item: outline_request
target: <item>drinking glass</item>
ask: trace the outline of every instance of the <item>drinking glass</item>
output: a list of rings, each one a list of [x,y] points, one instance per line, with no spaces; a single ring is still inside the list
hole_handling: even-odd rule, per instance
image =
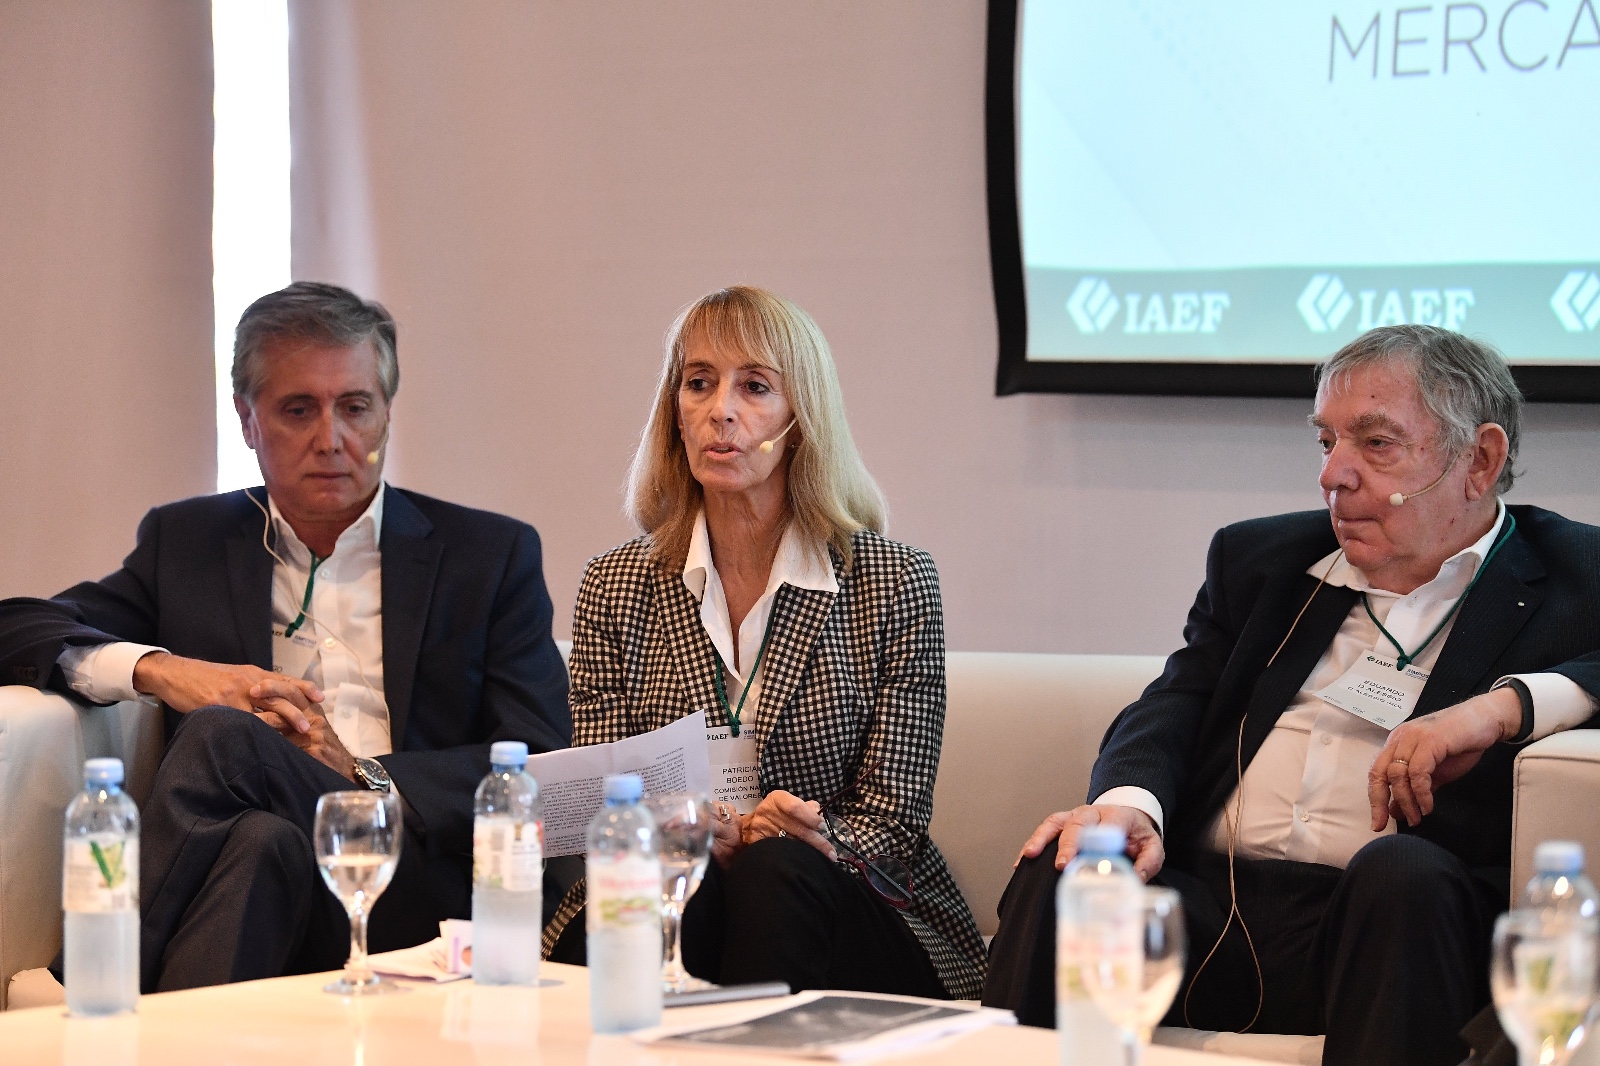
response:
[[[648,796],[644,801],[656,821],[660,862],[663,876],[662,902],[663,920],[663,990],[669,993],[710,986],[689,975],[683,966],[681,956],[681,922],[686,903],[700,885],[708,863],[713,833],[713,813],[709,798],[701,794],[674,793]]]
[[[322,876],[349,915],[351,938],[350,956],[340,979],[324,987],[326,991],[343,995],[369,995],[400,989],[394,981],[382,981],[367,963],[367,927],[372,906],[391,880],[399,858],[403,840],[402,817],[397,797],[392,793],[354,790],[325,793],[317,802],[314,826],[314,849]]]
[[[1502,914],[1495,924],[1490,977],[1493,999],[1501,1024],[1517,1047],[1521,1066],[1563,1066],[1583,1041],[1591,1024],[1597,989],[1597,945],[1600,934],[1594,919],[1536,909],[1523,909]]]
[[[1136,900],[1108,901],[1102,907],[1091,903],[1079,932],[1088,950],[1082,970],[1084,981],[1095,1004],[1121,1031],[1127,1066],[1137,1066],[1150,1042],[1152,1031],[1171,1005],[1183,978],[1186,936],[1180,897],[1172,889],[1145,887]]]

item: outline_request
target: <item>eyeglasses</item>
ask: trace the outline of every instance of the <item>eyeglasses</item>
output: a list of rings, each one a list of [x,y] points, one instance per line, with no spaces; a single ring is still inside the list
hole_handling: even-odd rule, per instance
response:
[[[843,853],[837,860],[860,871],[870,890],[895,909],[908,909],[913,903],[913,879],[909,867],[894,855],[881,854],[865,855],[850,823],[832,809],[842,797],[858,789],[863,780],[882,764],[881,758],[862,768],[855,780],[819,803],[826,831],[837,850]]]
[[[894,908],[903,910],[909,908],[913,902],[913,877],[907,866],[896,857],[882,853],[867,857],[860,849],[854,832],[848,821],[825,808],[822,812],[828,835],[838,850],[844,853],[837,860],[855,868],[862,874],[869,888],[880,898]]]

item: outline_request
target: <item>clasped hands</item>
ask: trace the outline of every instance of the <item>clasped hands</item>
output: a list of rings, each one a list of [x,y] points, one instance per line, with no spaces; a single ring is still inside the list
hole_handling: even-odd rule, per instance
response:
[[[185,714],[204,706],[224,705],[252,713],[301,749],[351,781],[354,759],[337,736],[321,707],[325,694],[312,683],[244,665],[223,665],[153,651],[138,660],[133,675],[135,691],[156,696],[175,710]]]
[[[824,831],[825,823],[819,802],[802,800],[787,791],[775,790],[765,796],[755,810],[746,816],[741,816],[729,803],[714,804],[712,856],[723,869],[747,846],[762,838],[784,836],[794,838],[815,848],[831,860],[837,859],[836,851]]]
[[[1434,809],[1435,790],[1469,773],[1490,746],[1516,736],[1521,728],[1521,703],[1513,689],[1502,687],[1469,699],[1455,706],[1405,722],[1393,730],[1367,773],[1372,832],[1382,832],[1392,817],[1414,827]],[[1038,857],[1053,840],[1057,841],[1056,869],[1062,869],[1077,853],[1077,837],[1084,827],[1101,823],[1122,827],[1128,836],[1128,853],[1141,878],[1148,881],[1164,864],[1164,848],[1151,816],[1133,807],[1101,803],[1053,813],[1040,824],[1023,847],[1018,859]]]

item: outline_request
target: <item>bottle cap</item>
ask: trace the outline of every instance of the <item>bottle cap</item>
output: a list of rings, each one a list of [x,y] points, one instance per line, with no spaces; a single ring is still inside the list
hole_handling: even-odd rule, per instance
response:
[[[101,785],[120,785],[124,779],[124,766],[122,760],[117,758],[93,758],[86,761],[84,767],[85,782]]]
[[[1581,844],[1570,841],[1544,841],[1537,846],[1534,857],[1535,871],[1541,874],[1573,875],[1582,871],[1584,864],[1584,852]]]
[[[529,753],[528,745],[524,742],[507,740],[495,742],[491,745],[490,754],[490,761],[493,766],[509,766],[522,767],[526,764]]]
[[[618,775],[608,775],[604,780],[604,799],[607,804],[637,803],[643,796],[643,778],[637,774],[620,774]]]
[[[1080,831],[1078,842],[1079,853],[1084,854],[1114,856],[1123,854],[1126,848],[1127,838],[1125,830],[1116,826],[1102,824],[1088,827]]]

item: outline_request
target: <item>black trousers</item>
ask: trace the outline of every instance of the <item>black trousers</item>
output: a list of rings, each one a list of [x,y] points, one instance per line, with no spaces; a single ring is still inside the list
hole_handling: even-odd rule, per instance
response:
[[[682,934],[683,962],[692,975],[723,985],[783,980],[794,992],[823,988],[948,998],[927,953],[898,912],[876,896],[865,883],[809,845],[790,838],[766,838],[750,845],[724,870],[712,861],[702,885],[686,906]],[[568,925],[550,955],[552,961],[582,963],[585,914],[581,911]]]
[[[150,798],[141,813],[141,983],[146,993],[339,968],[349,952],[349,925],[342,906],[321,881],[311,841],[316,801],[323,793],[359,787],[300,750],[251,714],[225,707],[207,707],[184,716],[163,757]],[[448,914],[435,897],[420,826],[408,824],[396,875],[374,907],[369,923],[369,950],[380,951],[413,945],[437,937],[439,918],[467,916],[458,903]]]
[[[1261,1010],[1250,1031],[1325,1035],[1325,1066],[1455,1066],[1469,1053],[1457,1033],[1488,1000],[1487,971],[1493,919],[1506,905],[1505,889],[1477,876],[1445,849],[1411,835],[1378,838],[1357,852],[1346,869],[1275,860],[1235,860],[1238,902],[1250,935],[1248,942],[1237,922],[1222,936],[1230,900],[1226,857],[1206,853],[1181,870],[1170,864],[1157,879],[1183,896],[1189,944],[1185,981],[1165,1024],[1238,1032]],[[992,945],[983,1003],[1016,1010],[1022,1023],[1053,1027],[1055,926],[1053,849],[1019,866],[1001,901],[999,929]],[[1217,950],[1197,978],[1196,971],[1215,945]],[[1250,943],[1262,969],[1259,983]]]

